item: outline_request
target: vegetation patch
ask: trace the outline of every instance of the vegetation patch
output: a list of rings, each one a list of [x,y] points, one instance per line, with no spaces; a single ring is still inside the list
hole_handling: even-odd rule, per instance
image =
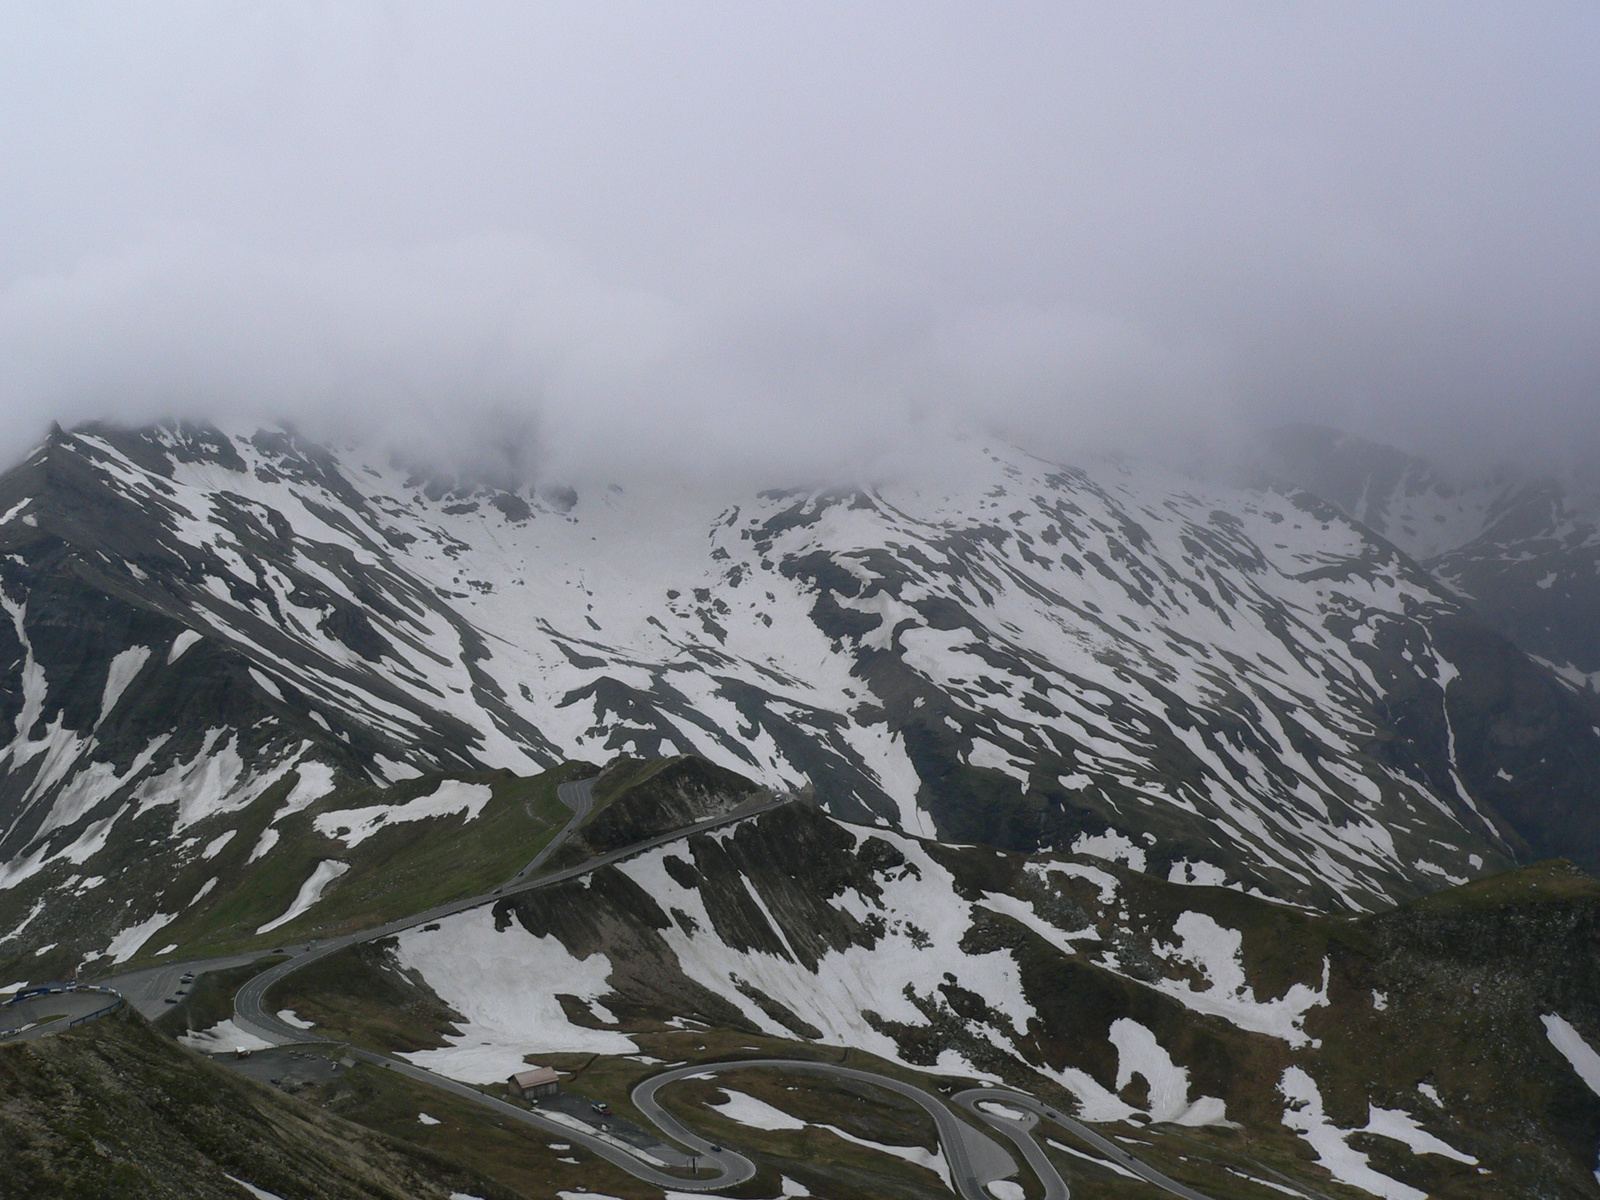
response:
[[[184,957],[226,953],[259,945],[276,946],[375,926],[448,902],[492,891],[524,868],[564,826],[572,814],[556,795],[558,784],[594,771],[587,763],[569,763],[538,776],[525,777],[502,771],[424,777],[386,788],[350,786],[275,824],[278,840],[261,860],[247,862],[264,829],[241,828],[214,859],[194,861],[179,875],[168,895],[197,898],[151,943],[177,943]],[[340,824],[333,814],[406,804],[451,783],[486,787],[490,795],[475,818],[456,813],[382,825],[365,838],[339,836]],[[260,936],[255,931],[286,914],[319,864],[330,860],[348,867],[301,916]]]

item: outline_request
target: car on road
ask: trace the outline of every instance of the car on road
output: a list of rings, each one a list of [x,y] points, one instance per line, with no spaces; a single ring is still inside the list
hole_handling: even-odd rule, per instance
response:
[[[612,1110],[610,1109],[609,1105],[603,1102],[596,1102],[591,1105],[592,1110],[596,1113],[602,1115],[611,1115]]]

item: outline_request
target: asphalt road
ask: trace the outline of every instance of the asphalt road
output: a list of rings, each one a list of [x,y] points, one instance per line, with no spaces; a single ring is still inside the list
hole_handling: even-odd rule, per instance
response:
[[[189,988],[181,982],[184,974],[223,970],[244,965],[263,957],[267,951],[258,951],[253,953],[185,962],[169,963],[117,976],[104,981],[101,985],[112,987],[122,995],[126,1002],[148,1019],[157,1019],[167,1008],[167,1000],[178,1000]]]
[[[933,1118],[956,1192],[966,1200],[994,1200],[984,1185],[1015,1173],[1015,1163],[999,1145],[962,1123],[944,1102],[921,1088],[882,1075],[827,1063],[781,1059],[754,1059],[685,1066],[656,1075],[636,1086],[631,1099],[640,1112],[672,1139],[706,1154],[711,1144],[686,1128],[658,1103],[655,1096],[660,1087],[673,1082],[727,1071],[760,1068],[813,1072],[861,1082],[900,1094],[922,1107]],[[1046,1195],[1063,1199],[1067,1196],[1066,1186],[1040,1151],[1038,1157],[1043,1166],[1061,1190]]]
[[[787,797],[768,799],[678,830],[671,831],[595,858],[568,869],[519,882],[514,881],[486,893],[456,901],[373,928],[339,936],[302,948],[290,959],[252,978],[236,993],[235,1023],[269,1042],[285,1044],[318,1040],[281,1022],[264,1008],[264,996],[277,982],[314,961],[359,943],[381,939],[470,909],[586,875],[602,867],[659,846],[755,816],[793,801]],[[546,856],[565,839],[583,815],[575,812],[575,817],[541,854]]]
[[[1029,1166],[1044,1185],[1044,1200],[1068,1200],[1070,1189],[1031,1133],[1039,1121],[1038,1115],[1030,1110],[1017,1108],[1023,1115],[1018,1119],[1010,1119],[998,1114],[986,1112],[978,1107],[979,1100],[994,1100],[989,1089],[975,1089],[954,1095],[952,1102],[962,1107],[1015,1144]]]
[[[511,883],[521,882],[538,870],[584,820],[592,809],[594,778],[558,784],[557,797],[574,813],[568,822],[535,857],[532,861],[512,878]]]
[[[1212,1198],[1168,1177],[1137,1159],[1122,1146],[1029,1095],[1004,1089],[980,1088],[959,1093],[952,1099],[1016,1140],[1010,1130],[1024,1132],[1023,1123],[984,1113],[975,1107],[979,1102],[987,1101],[1022,1110],[1033,1116],[1034,1120],[1026,1125],[1029,1131],[1040,1117],[1056,1124],[1095,1148],[1116,1163],[1182,1200],[1214,1200]],[[1029,1132],[1027,1139],[1038,1150]],[[1065,1197],[1064,1189],[1059,1195]]]
[[[0,1003],[0,1044],[30,1041],[68,1028],[72,1022],[116,1007],[119,997],[105,990],[75,987]]]

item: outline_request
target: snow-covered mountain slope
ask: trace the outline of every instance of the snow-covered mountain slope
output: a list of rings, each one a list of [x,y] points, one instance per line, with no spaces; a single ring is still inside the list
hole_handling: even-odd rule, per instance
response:
[[[1180,1127],[1242,1126],[1258,1162],[1320,1164],[1340,1182],[1377,1195],[1591,1196],[1600,1106],[1547,1038],[1547,1013],[1568,1024],[1582,1047],[1600,1038],[1600,965],[1588,951],[1600,923],[1600,884],[1562,863],[1513,873],[1359,921],[1315,915],[1220,888],[1182,887],[1084,857],[955,847],[835,820],[796,804],[534,893],[454,916],[332,961],[314,984],[288,980],[276,999],[336,1038],[370,1039],[463,1082],[493,1084],[533,1060],[588,1067],[590,1055],[683,1057],[760,1037],[861,1051],[950,1081],[1002,1080],[1093,1121]],[[364,1027],[355,996],[388,996],[391,1009]],[[434,1028],[389,1026],[392,1010],[436,1014]],[[1319,1169],[1295,1179],[1324,1183]]]
[[[1427,459],[1322,426],[1297,424],[1273,428],[1264,434],[1263,465],[1270,475],[1301,486],[1377,532],[1419,562],[1430,560],[1474,541],[1493,523],[1502,505],[1519,489],[1519,482],[1506,473],[1459,481],[1450,479]]]
[[[1509,470],[1461,483],[1450,482],[1433,464],[1395,449],[1319,427],[1291,426],[1270,432],[1265,467],[1274,476],[1308,489],[1375,531],[1419,561],[1452,591],[1469,599],[1490,622],[1577,687],[1594,690],[1600,680],[1600,491],[1580,477],[1530,478]]]
[[[833,811],[930,835],[1016,847],[1087,846],[1178,878],[1228,881],[1307,901],[1366,907],[1553,851],[1600,865],[1600,713],[1464,613],[1404,556],[1309,495],[1220,489],[1123,462],[1072,470],[984,441],[951,442],[936,471],[858,490],[730,492],[713,483],[583,482],[542,490],[449,489],[349,447],[335,452],[286,434],[169,426],[128,432],[98,427],[57,434],[0,482],[0,725],[16,731],[0,756],[0,901],[84,888],[113,846],[214,840],[261,806],[304,807],[344,780],[400,779],[421,770],[533,769],[565,759],[692,752],[777,787],[812,783]]]

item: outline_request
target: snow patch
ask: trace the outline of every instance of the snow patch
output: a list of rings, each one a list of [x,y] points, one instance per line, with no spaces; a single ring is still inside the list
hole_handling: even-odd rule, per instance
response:
[[[1282,1120],[1286,1127],[1296,1130],[1317,1154],[1317,1159],[1337,1180],[1389,1200],[1427,1200],[1427,1194],[1371,1168],[1367,1154],[1348,1146],[1346,1139],[1356,1130],[1342,1131],[1327,1118],[1317,1084],[1302,1068],[1291,1066],[1285,1070],[1279,1088],[1287,1103]]]
[[[1071,846],[1072,853],[1113,862],[1120,862],[1137,871],[1144,872],[1146,865],[1146,851],[1125,835],[1113,829],[1109,829],[1100,835],[1079,834]]]
[[[135,646],[121,651],[112,659],[103,692],[100,711],[95,727],[97,730],[119,701],[123,693],[147,662],[152,652],[149,647]]]
[[[410,764],[392,761],[380,755],[374,755],[372,762],[372,769],[382,783],[391,784],[420,777],[423,772]]]
[[[568,1021],[556,995],[567,994],[589,1002],[610,993],[611,961],[601,953],[577,959],[553,936],[535,937],[515,922],[504,931],[496,933],[492,908],[478,908],[442,919],[434,929],[412,929],[397,935],[397,956],[402,968],[418,970],[445,1003],[463,1016],[459,1035],[445,1037],[449,1046],[404,1055],[408,1060],[462,1082],[476,1084],[498,1081],[525,1067],[524,1057],[531,1053],[637,1054],[639,1047],[622,1033],[578,1027]]]
[[[287,816],[302,811],[334,790],[334,772],[332,767],[322,762],[311,761],[296,764],[298,780],[281,807],[273,817],[274,824]]]
[[[736,1122],[755,1128],[772,1131],[804,1129],[807,1123],[759,1099],[733,1089],[723,1088],[722,1093],[726,1098],[711,1105],[721,1115]]]
[[[1563,1055],[1581,1079],[1596,1096],[1600,1098],[1600,1054],[1595,1051],[1570,1023],[1557,1014],[1548,1014],[1541,1017],[1548,1039],[1553,1047]]]
[[[0,944],[18,938],[38,916],[43,910],[46,902],[41,898],[35,902],[32,908],[22,922],[9,933],[0,938]]]
[[[985,1100],[977,1102],[977,1108],[984,1113],[1012,1121],[1024,1121],[1028,1115],[1023,1111],[998,1102]]]
[[[198,632],[193,630],[184,630],[177,635],[169,649],[166,660],[167,665],[173,665],[189,648],[202,639],[202,635]]]
[[[201,887],[191,899],[185,907],[192,907],[198,903],[216,887],[219,881],[218,877],[210,877]]]
[[[1196,886],[1224,886],[1227,881],[1226,871],[1205,861],[1175,860],[1168,873],[1168,882]]]
[[[1476,1165],[1478,1161],[1475,1157],[1458,1150],[1422,1128],[1412,1116],[1403,1110],[1380,1108],[1369,1103],[1369,1118],[1365,1127],[1359,1131],[1384,1136],[1406,1144],[1414,1154],[1437,1154],[1468,1165]]]
[[[263,857],[277,844],[281,835],[279,830],[274,827],[267,827],[261,834],[247,861],[247,865],[254,862]]]
[[[248,671],[253,680],[274,699],[280,703],[284,703],[284,696],[278,684],[271,678],[252,666]]]
[[[167,914],[158,912],[144,922],[125,928],[116,935],[103,953],[111,957],[114,964],[120,964],[133,957],[148,939],[176,918],[178,913]]]
[[[1193,1126],[1226,1123],[1225,1102],[1219,1098],[1202,1096],[1191,1102],[1189,1098],[1189,1069],[1176,1066],[1167,1051],[1159,1045],[1153,1032],[1141,1024],[1128,1018],[1119,1018],[1111,1024],[1108,1039],[1119,1052],[1116,1089],[1120,1094],[1136,1074],[1143,1076],[1148,1086],[1149,1098],[1148,1111],[1152,1121]]]
[[[340,840],[352,849],[387,826],[463,813],[467,821],[475,819],[492,797],[492,790],[488,785],[446,780],[433,793],[396,806],[380,805],[318,814],[313,821],[314,828],[326,836]]]
[[[282,915],[256,929],[258,935],[269,932],[297,918],[320,901],[327,887],[335,880],[350,870],[349,864],[333,860],[323,860],[317,865],[312,874],[302,885],[294,901]]]
[[[224,1172],[224,1177],[244,1189],[256,1200],[283,1200],[277,1194],[270,1192]]]
[[[1193,990],[1185,983],[1167,978],[1152,985],[1196,1011],[1218,1016],[1245,1030],[1276,1036],[1297,1049],[1309,1041],[1302,1025],[1310,1008],[1328,1005],[1329,964],[1325,958],[1322,983],[1318,990],[1297,982],[1278,1000],[1258,1001],[1245,978],[1242,956],[1242,933],[1221,926],[1209,915],[1190,910],[1180,915],[1173,926],[1180,943],[1175,946],[1154,945],[1155,954],[1195,966],[1211,984],[1207,990]]]
[[[204,1031],[190,1031],[179,1037],[179,1042],[203,1053],[212,1054],[230,1053],[237,1049],[244,1049],[253,1051],[273,1048],[273,1043],[268,1042],[238,1026],[231,1017]]]

